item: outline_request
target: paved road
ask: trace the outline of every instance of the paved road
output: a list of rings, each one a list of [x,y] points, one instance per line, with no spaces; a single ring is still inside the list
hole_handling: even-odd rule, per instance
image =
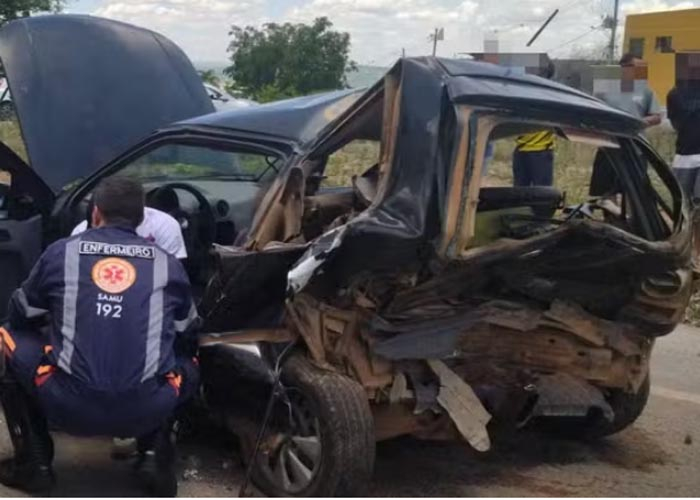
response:
[[[659,341],[654,354],[652,395],[647,409],[635,426],[605,442],[591,445],[548,439],[528,433],[498,443],[494,452],[481,456],[458,443],[428,443],[410,439],[401,439],[379,445],[376,473],[370,493],[379,496],[700,496],[700,331],[682,326],[673,334]],[[56,470],[59,477],[57,496],[133,496],[141,494],[132,481],[127,463],[112,461],[109,457],[109,441],[84,441],[58,436]],[[244,474],[234,451],[226,442],[215,436],[181,447],[183,475],[188,479],[181,481],[180,494],[188,496],[234,496]],[[6,434],[2,431],[0,450],[9,450]],[[16,496],[18,492],[0,488],[1,496]]]

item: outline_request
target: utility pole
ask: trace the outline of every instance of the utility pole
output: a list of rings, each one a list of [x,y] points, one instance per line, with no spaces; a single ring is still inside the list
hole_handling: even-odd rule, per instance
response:
[[[611,24],[611,35],[609,51],[609,59],[610,63],[613,63],[615,58],[615,48],[617,28],[618,20],[619,0],[614,0],[614,10],[612,19]]]
[[[434,56],[436,55],[436,51],[437,45],[438,40],[444,40],[444,28],[435,28],[434,34],[432,34],[428,37],[433,40],[433,46],[432,55]]]
[[[402,48],[402,58],[405,58],[405,48]]]
[[[559,12],[559,9],[556,9],[547,19],[543,24],[533,36],[525,46],[530,47],[539,36],[542,32],[551,22],[554,18]]]

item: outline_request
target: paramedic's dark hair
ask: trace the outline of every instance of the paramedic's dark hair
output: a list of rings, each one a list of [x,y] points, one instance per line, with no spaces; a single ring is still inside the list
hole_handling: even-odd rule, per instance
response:
[[[92,200],[99,209],[106,223],[112,225],[125,225],[134,229],[140,225],[143,219],[144,209],[144,192],[140,182],[124,177],[110,177],[100,182],[94,192]]]
[[[628,66],[632,64],[637,57],[632,53],[628,52],[623,55],[620,60],[619,63],[620,66]]]

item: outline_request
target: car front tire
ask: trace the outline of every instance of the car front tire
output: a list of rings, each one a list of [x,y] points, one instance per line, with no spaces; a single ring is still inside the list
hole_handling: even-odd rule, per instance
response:
[[[343,375],[317,368],[304,356],[298,354],[291,357],[284,365],[282,379],[289,400],[290,424],[283,432],[283,437],[274,449],[259,453],[254,469],[253,479],[257,487],[264,493],[271,496],[342,497],[360,496],[365,493],[372,477],[375,457],[375,439],[373,418],[365,391],[358,383]]]

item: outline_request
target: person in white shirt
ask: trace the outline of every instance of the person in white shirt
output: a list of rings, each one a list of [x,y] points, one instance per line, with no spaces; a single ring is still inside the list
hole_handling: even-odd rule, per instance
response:
[[[183,259],[187,258],[187,253],[180,225],[173,217],[166,213],[150,207],[145,207],[143,222],[136,228],[136,233],[147,240],[160,246],[163,250],[179,259]],[[71,236],[79,234],[88,229],[88,223],[85,219],[73,229]]]

